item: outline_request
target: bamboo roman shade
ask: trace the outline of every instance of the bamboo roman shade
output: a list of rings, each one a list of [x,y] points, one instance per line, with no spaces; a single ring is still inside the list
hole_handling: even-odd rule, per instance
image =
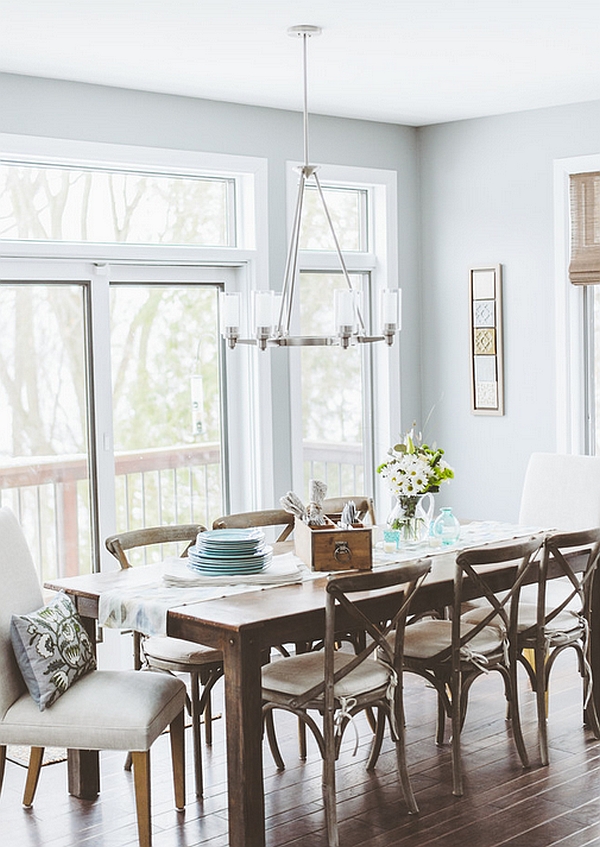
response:
[[[571,257],[569,268],[569,276],[571,283],[579,285],[600,284],[600,172],[587,172],[570,175]]]

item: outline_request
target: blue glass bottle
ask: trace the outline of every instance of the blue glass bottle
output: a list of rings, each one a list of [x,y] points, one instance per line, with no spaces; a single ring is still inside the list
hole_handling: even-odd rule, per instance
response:
[[[456,542],[460,536],[460,523],[453,513],[451,507],[442,507],[440,515],[435,520],[432,527],[432,531],[433,537],[441,540],[442,545],[450,545]]]

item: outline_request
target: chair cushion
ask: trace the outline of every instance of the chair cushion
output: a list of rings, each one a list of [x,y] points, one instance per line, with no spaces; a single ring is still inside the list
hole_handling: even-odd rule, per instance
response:
[[[447,620],[424,620],[407,626],[405,632],[404,653],[406,658],[425,659],[431,658],[449,647],[452,641],[452,622]],[[470,640],[466,646],[467,651],[483,655],[487,655],[498,652],[502,648],[503,636],[497,627],[487,626]],[[461,622],[461,636],[466,634],[473,627]]]
[[[222,655],[221,651],[193,642],[166,636],[151,636],[142,641],[142,650],[152,666],[152,659],[183,665],[204,665],[222,661]]]
[[[263,667],[262,672],[262,681],[263,689],[291,696],[299,696],[321,682],[324,677],[324,651],[315,651],[277,660]],[[387,686],[390,674],[383,664],[373,659],[366,659],[357,668],[335,684],[334,693],[336,698],[357,696]],[[338,671],[353,658],[353,655],[339,651],[334,654],[334,670]]]
[[[560,613],[548,623],[545,629],[546,635],[551,638],[563,633],[570,634],[580,633],[582,629],[581,617],[575,611],[567,608]],[[519,603],[517,630],[520,634],[534,627],[537,619],[537,605],[530,603]],[[489,606],[486,610],[474,608],[462,615],[462,620],[472,625],[477,623],[489,613]],[[499,617],[491,621],[489,626],[497,626],[500,630],[505,629]]]
[[[30,746],[54,746],[83,749],[147,750],[158,736],[185,706],[185,685],[181,679],[163,673],[131,671],[107,671],[95,670],[79,679],[50,708],[40,712],[31,697],[25,693],[9,708],[0,724],[0,744],[18,744]]]
[[[54,597],[50,603],[32,613],[12,616],[10,633],[16,659],[30,694],[41,711],[52,705],[78,679],[96,667],[93,647],[71,599],[62,591]]]

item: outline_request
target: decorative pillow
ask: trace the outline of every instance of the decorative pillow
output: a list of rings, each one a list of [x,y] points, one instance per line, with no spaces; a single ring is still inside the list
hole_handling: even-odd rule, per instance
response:
[[[52,704],[79,678],[96,667],[92,644],[72,601],[65,593],[61,592],[56,595],[49,604],[34,612],[24,615],[13,615],[11,621],[11,640],[19,667],[31,695],[42,711]]]

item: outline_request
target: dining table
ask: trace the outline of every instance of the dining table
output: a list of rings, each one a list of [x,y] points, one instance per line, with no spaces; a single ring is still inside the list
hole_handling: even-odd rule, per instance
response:
[[[328,574],[313,574],[306,569],[305,577],[300,581],[275,587],[252,586],[252,590],[168,606],[165,622],[165,634],[207,645],[222,651],[224,659],[224,679],[230,847],[265,847],[265,832],[262,745],[261,669],[271,648],[283,644],[309,644],[323,638],[325,615],[325,586]],[[126,592],[137,584],[143,586],[153,565],[118,571],[111,571],[51,580],[45,584],[48,589],[66,591],[72,598],[89,633],[94,635],[98,622],[101,596],[105,592]],[[456,554],[458,550],[486,543],[486,535],[479,530],[448,549],[423,547],[410,552],[412,558],[430,557],[431,571],[414,598],[411,612],[441,609],[452,604]],[[99,790],[98,757],[93,751],[69,751],[69,792],[77,797],[94,798]],[[392,616],[403,588],[397,586],[384,593],[371,594],[366,591],[360,602],[368,612],[375,610],[382,620]],[[516,563],[496,568],[491,579],[492,589],[500,591],[510,586]],[[504,538],[526,537],[542,529],[508,527]],[[374,568],[398,562],[397,556],[379,553],[374,559]],[[275,554],[290,555],[294,542],[281,542],[275,546]],[[593,670],[600,676],[600,648],[596,647],[592,655]],[[600,621],[600,600],[595,600],[594,620]],[[344,630],[344,612],[340,611],[339,629]],[[478,597],[477,586],[472,586],[471,597]]]

